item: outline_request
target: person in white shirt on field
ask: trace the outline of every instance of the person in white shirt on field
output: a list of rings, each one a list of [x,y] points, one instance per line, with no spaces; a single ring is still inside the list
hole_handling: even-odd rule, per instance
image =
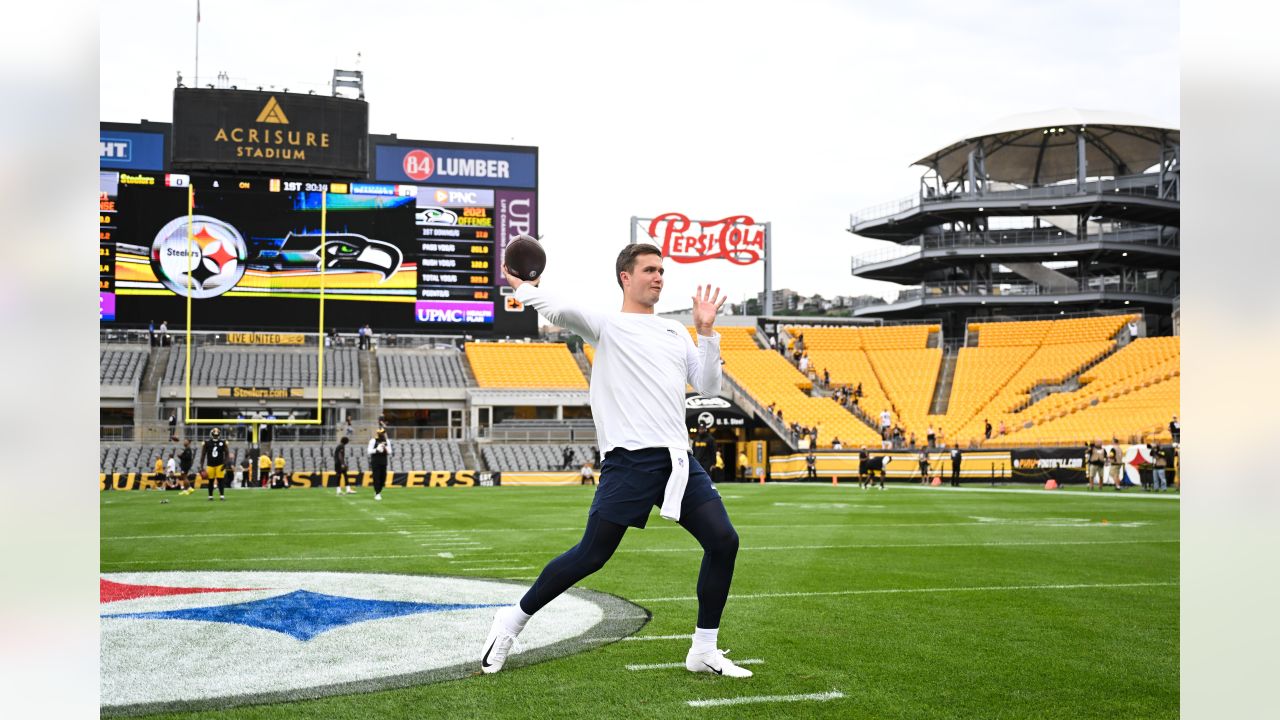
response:
[[[721,381],[720,336],[712,330],[717,312],[725,301],[717,288],[699,286],[693,298],[692,318],[699,339],[696,346],[681,323],[654,314],[663,286],[663,257],[655,245],[632,244],[619,253],[614,274],[623,292],[622,311],[601,311],[596,304],[571,305],[532,284],[504,272],[519,302],[532,307],[556,325],[572,330],[596,348],[590,387],[590,399],[600,448],[604,458],[582,541],[549,563],[519,603],[499,610],[482,650],[481,668],[486,674],[501,671],[516,638],[532,615],[579,581],[601,568],[613,555],[628,527],[644,528],[652,507],[661,506],[661,517],[677,522],[698,540],[704,551],[697,585],[698,611],[692,646],[686,656],[685,669],[729,677],[749,677],[753,673],[727,659],[717,645],[721,617],[729,592],[740,539],[708,474],[690,452],[685,417],[684,389],[687,382],[704,396],[718,396]]]

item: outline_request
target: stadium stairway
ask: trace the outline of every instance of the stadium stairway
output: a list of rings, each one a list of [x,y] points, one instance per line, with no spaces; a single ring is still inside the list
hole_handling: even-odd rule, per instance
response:
[[[935,385],[934,395],[929,411],[930,415],[945,415],[948,409],[958,354],[958,348],[951,347],[945,349]]]
[[[591,377],[591,364],[588,360],[583,349],[581,347],[571,353],[578,365],[584,376],[587,380],[589,386]]]
[[[143,442],[162,442],[168,440],[167,425],[159,421],[158,398],[158,388],[160,380],[168,364],[168,359],[173,347],[156,346],[151,348],[145,372],[140,387],[134,410],[134,437]]]
[[[362,351],[357,354],[359,371],[362,384],[361,422],[356,427],[356,437],[370,438],[377,427],[377,421],[382,412],[382,404],[380,378],[380,371],[373,351]]]

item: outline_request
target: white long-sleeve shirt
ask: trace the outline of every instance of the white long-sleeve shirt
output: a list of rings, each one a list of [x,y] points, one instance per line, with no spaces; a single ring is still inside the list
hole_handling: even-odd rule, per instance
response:
[[[377,454],[376,447],[378,440],[376,436],[371,438],[367,446],[368,454],[371,457]],[[389,438],[387,438],[382,441],[385,446],[385,453],[382,453],[386,458],[392,453],[392,447]]]
[[[704,396],[717,396],[721,388],[720,335],[701,336],[696,346],[682,323],[651,314],[597,311],[575,307],[540,288],[524,282],[515,292],[516,299],[540,312],[552,322],[577,333],[596,348],[590,384],[590,399],[599,447],[603,455],[618,447],[630,450],[659,447],[688,450],[689,444],[685,413],[685,383]]]

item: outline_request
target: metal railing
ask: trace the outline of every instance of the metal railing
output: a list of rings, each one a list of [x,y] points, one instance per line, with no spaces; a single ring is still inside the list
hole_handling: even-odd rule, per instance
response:
[[[1109,193],[1161,198],[1160,176],[1154,173],[1091,180],[1079,185],[1074,182],[1052,185],[996,190],[942,192],[930,195],[922,193],[866,208],[850,215],[850,229],[862,223],[903,213],[926,204],[949,202],[959,200],[992,200],[1049,199]]]
[[[556,428],[537,428],[517,429],[503,428],[499,424],[490,428],[484,427],[479,428],[477,439],[482,441],[499,442],[536,442],[540,443],[553,442],[595,443],[597,439],[595,427],[567,426]]]
[[[1123,281],[1117,276],[1090,278],[1086,287],[1054,288],[1042,286],[1035,283],[997,283],[988,288],[983,284],[962,282],[930,283],[903,289],[895,299],[886,304],[891,305],[922,299],[949,297],[973,297],[1062,296],[1086,293],[1132,293],[1164,296],[1168,294],[1157,279],[1141,279],[1134,281]],[[856,308],[880,305],[876,302],[865,300],[854,304]]]
[[[1126,244],[1178,249],[1180,245],[1179,236],[1163,237],[1158,226],[1150,226],[1143,228],[1126,228],[1088,235],[1081,237],[1060,229],[991,230],[984,232],[948,232],[918,236],[907,242],[873,252],[855,256],[851,260],[852,270],[872,264],[922,256],[925,250],[982,247],[997,251],[1006,246],[1064,245],[1086,243],[1103,243]]]

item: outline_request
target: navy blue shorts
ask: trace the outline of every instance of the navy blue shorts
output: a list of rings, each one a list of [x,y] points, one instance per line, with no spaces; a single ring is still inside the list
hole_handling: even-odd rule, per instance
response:
[[[589,515],[598,513],[603,519],[625,526],[644,528],[653,506],[661,506],[667,481],[671,471],[671,457],[667,448],[649,448],[634,450],[615,448],[607,453],[602,465],[598,484],[590,510]],[[690,453],[688,457],[690,471],[681,510],[682,518],[705,502],[720,497],[708,474]]]

